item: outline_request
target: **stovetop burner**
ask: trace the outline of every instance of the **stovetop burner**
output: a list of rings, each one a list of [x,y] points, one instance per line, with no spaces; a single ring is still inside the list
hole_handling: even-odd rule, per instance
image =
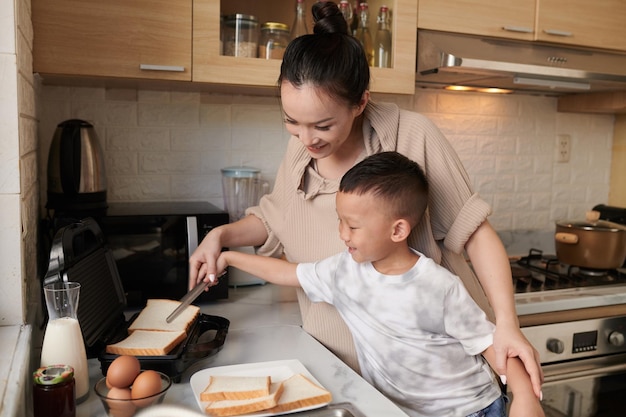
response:
[[[530,249],[529,254],[511,263],[511,268],[515,293],[537,292],[564,289],[619,284],[626,284],[626,271],[620,269],[608,270],[594,270],[581,268],[559,262],[555,255],[544,254],[540,249]]]

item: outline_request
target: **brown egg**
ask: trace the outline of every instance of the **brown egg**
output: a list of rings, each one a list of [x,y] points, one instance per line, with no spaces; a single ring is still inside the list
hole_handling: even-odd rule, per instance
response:
[[[131,390],[128,388],[120,388],[112,387],[107,394],[107,398],[106,402],[109,407],[109,415],[113,417],[130,417],[136,412],[136,405],[132,402]]]
[[[134,356],[122,355],[113,360],[107,371],[106,378],[107,386],[119,388],[127,388],[131,386],[140,372],[140,364],[138,359]]]
[[[158,394],[162,388],[161,376],[158,372],[151,370],[145,370],[136,377],[131,389],[131,396],[136,406],[141,407],[145,407],[156,401],[156,397],[142,400],[141,399]]]

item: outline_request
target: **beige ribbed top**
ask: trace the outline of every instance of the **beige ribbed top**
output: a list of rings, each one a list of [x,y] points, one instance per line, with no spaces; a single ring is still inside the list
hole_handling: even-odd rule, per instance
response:
[[[430,120],[419,114],[399,109],[395,104],[370,102],[366,108],[363,128],[366,152],[361,157],[379,152],[395,150],[418,162],[426,174],[430,187],[429,207],[422,221],[413,232],[409,240],[412,246],[460,276],[473,297],[493,320],[493,314],[480,284],[463,257],[464,246],[471,235],[490,213],[490,206],[473,192],[471,184],[459,158],[439,129]],[[278,257],[284,255],[291,262],[309,262],[325,258],[346,249],[344,243],[339,239],[337,215],[335,209],[335,195],[340,181],[323,179],[312,167],[310,156],[297,138],[292,137],[278,171],[273,192],[262,198],[259,206],[250,208],[247,212],[255,215],[263,221],[269,236],[266,243],[256,251],[262,255]],[[311,303],[300,289],[298,293],[304,329],[325,345],[357,371],[358,365],[350,333],[334,308],[324,303]]]

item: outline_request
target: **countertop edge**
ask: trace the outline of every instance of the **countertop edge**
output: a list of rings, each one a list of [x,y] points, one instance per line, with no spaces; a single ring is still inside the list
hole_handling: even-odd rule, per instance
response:
[[[25,411],[31,409],[30,404],[27,404],[27,393],[31,392],[28,388],[30,355],[32,334],[32,328],[29,324],[19,326],[9,326],[13,328],[18,327],[17,334],[12,333],[8,339],[2,342],[6,345],[12,343],[15,339],[14,349],[11,353],[11,359],[8,368],[4,369],[0,369],[0,378],[5,378],[5,385],[1,400],[2,408],[0,414],[3,417],[17,417],[25,415]],[[5,335],[2,335],[3,340]]]

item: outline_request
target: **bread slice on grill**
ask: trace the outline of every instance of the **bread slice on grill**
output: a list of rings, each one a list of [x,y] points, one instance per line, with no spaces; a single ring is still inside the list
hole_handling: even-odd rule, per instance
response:
[[[157,356],[166,355],[187,337],[185,331],[158,331],[136,330],[120,342],[112,344],[106,346],[106,353],[122,355],[145,356]]]
[[[167,299],[148,299],[146,305],[128,328],[129,333],[139,330],[174,331],[181,331],[188,332],[191,326],[200,313],[200,307],[193,305],[189,306],[170,323],[166,322],[167,317],[180,305],[179,301]]]
[[[180,301],[165,299],[148,299],[146,305],[128,328],[129,335],[121,341],[116,343],[107,345],[105,351],[112,354],[142,356],[159,356],[168,354],[187,337],[188,332],[200,313],[200,308],[193,305],[188,306],[185,310],[170,323],[166,323],[166,318],[180,305]]]

